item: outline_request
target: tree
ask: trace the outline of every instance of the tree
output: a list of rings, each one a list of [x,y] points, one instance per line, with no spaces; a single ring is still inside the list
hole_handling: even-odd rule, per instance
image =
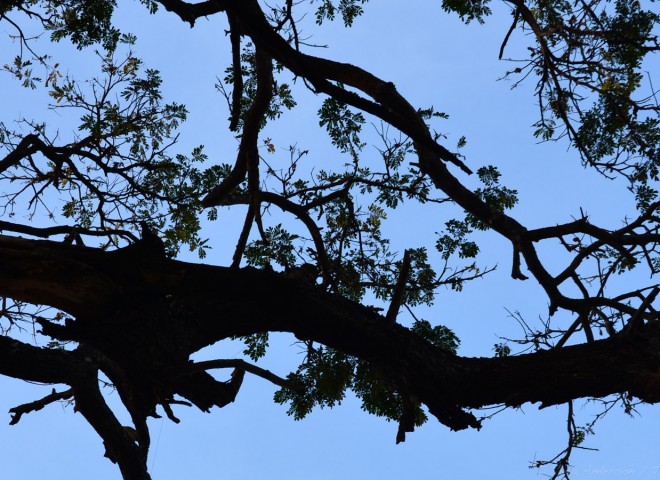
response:
[[[569,457],[591,431],[573,422],[572,401],[586,397],[603,399],[606,411],[617,402],[630,411],[638,401],[657,403],[660,333],[654,303],[659,287],[636,273],[654,274],[659,267],[656,181],[660,161],[658,107],[651,79],[644,76],[646,56],[660,48],[654,30],[659,17],[636,2],[507,2],[512,16],[511,29],[502,37],[501,58],[515,33],[526,32],[530,47],[508,75],[515,83],[533,81],[539,114],[535,135],[542,140],[569,142],[587,168],[624,181],[638,207],[616,230],[596,226],[587,215],[559,225],[528,228],[507,213],[517,203],[517,192],[505,186],[496,165],[475,166],[460,154],[466,139],[459,138],[454,149],[436,127],[447,116],[431,107],[412,105],[392,84],[356,66],[320,58],[299,31],[308,7],[321,27],[339,16],[348,28],[368,7],[361,1],[261,4],[255,0],[188,3],[177,0],[142,1],[154,14],[161,7],[192,26],[204,16],[226,28],[233,61],[216,87],[228,102],[228,126],[239,146],[230,165],[210,160],[201,145],[188,154],[175,153],[179,127],[188,115],[185,106],[163,100],[159,71],[146,68],[131,50],[136,38],[112,25],[114,2],[67,0],[48,2],[16,0],[2,4],[0,15],[18,40],[18,56],[3,68],[27,88],[47,89],[56,110],[79,114],[76,133],[57,132],[41,121],[21,119],[15,128],[0,124],[4,219],[0,221],[0,294],[3,298],[0,374],[29,381],[67,386],[12,410],[12,422],[51,403],[69,399],[104,441],[107,457],[118,464],[124,478],[148,479],[146,459],[151,439],[146,420],[160,411],[177,422],[173,405],[188,405],[205,411],[234,402],[245,374],[255,374],[281,387],[274,398],[299,420],[317,406],[335,406],[350,389],[361,399],[365,411],[398,422],[397,443],[431,417],[453,430],[482,427],[481,407],[517,407],[529,402],[569,406],[567,448],[548,463],[554,476],[568,476]],[[491,271],[477,263],[481,239],[500,236],[510,244],[511,281],[536,282],[548,297],[549,314],[541,329],[526,326],[526,337],[496,345],[487,359],[457,356],[458,339],[448,327],[415,316],[418,306],[432,303],[438,288],[460,289]],[[318,121],[347,163],[316,168],[306,146],[285,148],[263,133],[308,91],[322,99]],[[176,260],[182,246],[206,256],[204,217],[214,221],[219,209],[234,206],[246,214],[230,266],[213,266]],[[444,230],[425,244],[393,252],[382,228],[388,213],[411,203],[445,218]],[[67,39],[80,49],[97,47],[102,74],[85,84],[63,75],[60,66],[38,51],[26,25],[46,30],[53,41]],[[292,332],[306,354],[295,372],[279,376],[256,365],[266,352],[270,332]],[[244,341],[246,360],[191,361],[191,355],[216,342],[232,339]],[[468,22],[488,21],[488,2],[445,1],[442,8]],[[131,417],[132,425],[121,425],[101,394],[100,384],[111,383]],[[555,243],[563,247],[562,265],[555,274],[541,258]],[[217,381],[207,370],[233,368],[229,381]],[[276,168],[268,156],[284,151],[290,163]],[[46,347],[32,345],[26,329],[49,341]],[[15,221],[16,214],[40,220],[37,226]],[[378,162],[365,153],[367,142],[379,150]],[[373,122],[376,134],[362,127]]]

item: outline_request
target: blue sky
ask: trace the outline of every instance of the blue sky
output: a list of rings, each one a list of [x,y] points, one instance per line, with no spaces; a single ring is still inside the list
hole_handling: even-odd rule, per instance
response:
[[[431,1],[404,2],[385,0],[366,4],[366,13],[350,31],[335,23],[318,29],[309,18],[303,29],[313,43],[330,45],[328,49],[309,49],[311,53],[359,65],[392,82],[418,108],[431,105],[451,116],[436,127],[448,135],[447,146],[453,147],[462,134],[469,140],[464,152],[471,167],[494,163],[503,173],[503,184],[518,190],[520,201],[512,215],[530,227],[556,224],[578,216],[582,207],[595,222],[611,229],[619,226],[626,213],[634,214],[634,204],[623,183],[610,181],[582,168],[575,153],[563,142],[538,145],[532,135],[536,115],[531,82],[511,91],[509,80],[497,81],[510,66],[496,58],[511,18],[500,5],[494,6],[495,14],[483,24],[465,25]],[[318,410],[299,423],[285,415],[286,408],[271,402],[275,388],[260,378],[247,377],[235,404],[208,414],[183,408],[175,412],[183,421],[178,426],[166,420],[152,420],[151,472],[154,479],[365,479],[504,479],[537,477],[527,466],[535,459],[551,457],[565,446],[565,406],[539,411],[534,405],[504,412],[485,422],[482,431],[450,432],[432,419],[400,445],[395,445],[396,425],[362,412],[358,401],[350,397],[333,410]],[[191,119],[183,125],[180,146],[185,151],[203,142],[211,160],[233,163],[236,142],[227,133],[226,104],[213,86],[229,62],[229,47],[223,18],[201,19],[193,30],[165,10],[151,17],[141,5],[121,1],[117,16],[119,26],[138,35],[136,54],[163,73],[165,97],[187,104]],[[522,282],[510,279],[510,250],[506,242],[489,233],[481,235],[481,265],[498,265],[497,271],[466,286],[464,293],[442,290],[433,306],[420,312],[420,316],[452,328],[463,341],[458,353],[470,356],[490,356],[499,336],[520,337],[522,331],[506,311],[519,311],[528,321],[547,316],[547,300],[534,281]],[[52,406],[24,417],[17,426],[0,425],[2,479],[111,479],[119,477],[118,469],[103,457],[102,443],[90,427],[70,407]],[[584,445],[601,450],[574,454],[575,478],[659,478],[660,466],[657,457],[659,412],[651,407],[643,407],[639,418],[631,419],[616,409]],[[309,148],[315,166],[339,160],[314,117],[322,99],[303,92],[298,107],[264,132],[279,148],[297,141],[302,148]],[[431,243],[449,216],[446,210],[407,208],[391,213],[385,227],[396,250]],[[65,118],[43,110],[48,97],[19,89],[6,74],[0,74],[0,91],[3,97],[2,121],[8,122],[20,112],[27,117],[44,114],[64,132],[72,128]],[[221,212],[219,220],[206,226],[213,248],[205,263],[228,264],[244,212],[233,213]],[[51,389],[0,377],[0,412],[47,394]],[[298,356],[293,337],[277,334],[263,366],[283,375],[294,368]],[[50,51],[66,70],[81,78],[95,68],[93,57],[62,44]],[[229,343],[200,354],[200,358],[229,358],[240,356],[241,346]],[[541,255],[552,264],[562,265],[559,250],[549,246]],[[578,423],[590,421],[594,410],[577,403]],[[509,42],[512,54],[523,49],[526,41],[519,33]],[[0,52],[4,64],[14,55]]]

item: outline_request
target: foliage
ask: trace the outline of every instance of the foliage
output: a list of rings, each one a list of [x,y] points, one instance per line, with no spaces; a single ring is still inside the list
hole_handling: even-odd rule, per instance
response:
[[[358,16],[362,15],[363,11],[361,4],[365,3],[369,0],[340,0],[338,4],[330,0],[321,0],[321,4],[317,7],[316,14],[316,21],[320,26],[326,18],[331,21],[335,19],[337,12],[340,13],[345,26],[350,27]]]
[[[110,50],[114,49],[119,39],[120,32],[111,24],[111,18],[116,5],[115,0],[55,0],[46,4],[45,14],[49,20],[46,26],[51,32],[51,39],[56,42],[68,37],[79,49],[98,43],[101,43],[105,49]]]

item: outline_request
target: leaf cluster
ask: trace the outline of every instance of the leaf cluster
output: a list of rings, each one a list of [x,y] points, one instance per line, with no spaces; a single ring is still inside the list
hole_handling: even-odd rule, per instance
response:
[[[304,386],[303,393],[295,393],[284,388],[275,393],[274,400],[281,404],[288,403],[289,407],[287,413],[299,421],[311,412],[316,405],[321,408],[339,405],[345,397],[347,390],[351,390],[362,402],[362,409],[371,414],[395,421],[400,421],[404,413],[404,395],[387,374],[374,367],[369,363],[349,356],[333,349],[308,343],[306,357],[296,371],[288,376],[289,380]],[[435,345],[454,353],[460,342],[454,333],[449,328],[442,326],[432,326],[427,320],[419,320],[414,323],[411,330]],[[428,419],[419,402],[414,401],[415,416],[414,426],[421,426]]]

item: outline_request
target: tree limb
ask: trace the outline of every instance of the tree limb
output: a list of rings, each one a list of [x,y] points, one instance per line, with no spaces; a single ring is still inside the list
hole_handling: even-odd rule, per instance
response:
[[[38,400],[17,406],[10,409],[9,412],[13,414],[10,425],[14,425],[19,422],[23,414],[41,410],[46,406],[54,402],[71,398],[73,395],[73,390],[70,388],[58,393],[55,389],[48,395]]]
[[[550,405],[585,396],[600,396],[627,391],[649,403],[660,401],[660,324],[642,325],[631,334],[553,350],[505,358],[461,358],[432,345],[403,326],[386,322],[383,317],[367,307],[267,271],[217,267],[179,262],[163,258],[148,258],[138,261],[131,256],[51,242],[0,238],[0,294],[31,302],[50,298],[49,304],[75,315],[89,310],[70,301],[71,294],[62,291],[57,273],[65,266],[80,265],[83,276],[70,271],[69,288],[101,308],[61,327],[72,337],[87,343],[128,370],[167,386],[166,395],[180,394],[204,410],[214,405],[225,405],[236,397],[236,382],[226,387],[201,371],[180,378],[171,373],[186,367],[189,354],[222,339],[268,331],[292,332],[297,338],[322,343],[376,365],[395,384],[403,378],[408,389],[443,423],[453,429],[479,427],[479,421],[463,409],[503,403],[514,407],[530,401]],[[74,353],[45,351],[23,346],[45,361],[34,364],[34,374],[10,367],[16,362],[0,362],[0,372],[21,378],[67,383],[71,376],[53,368],[46,357],[70,357]],[[30,248],[33,262],[40,267],[39,289],[25,288],[35,282],[33,275],[16,274],[15,266],[24,263],[26,248]],[[85,290],[85,285],[101,282],[111,280],[126,287],[120,291],[111,282],[106,290]],[[11,340],[0,338],[0,360],[11,351]],[[14,245],[13,249],[2,248],[8,243]]]
[[[187,367],[185,371],[195,371],[219,368],[232,368],[246,371],[267,380],[276,385],[297,392],[302,392],[304,387],[278,376],[267,370],[245,361],[241,359],[217,359],[207,361],[195,362]]]

